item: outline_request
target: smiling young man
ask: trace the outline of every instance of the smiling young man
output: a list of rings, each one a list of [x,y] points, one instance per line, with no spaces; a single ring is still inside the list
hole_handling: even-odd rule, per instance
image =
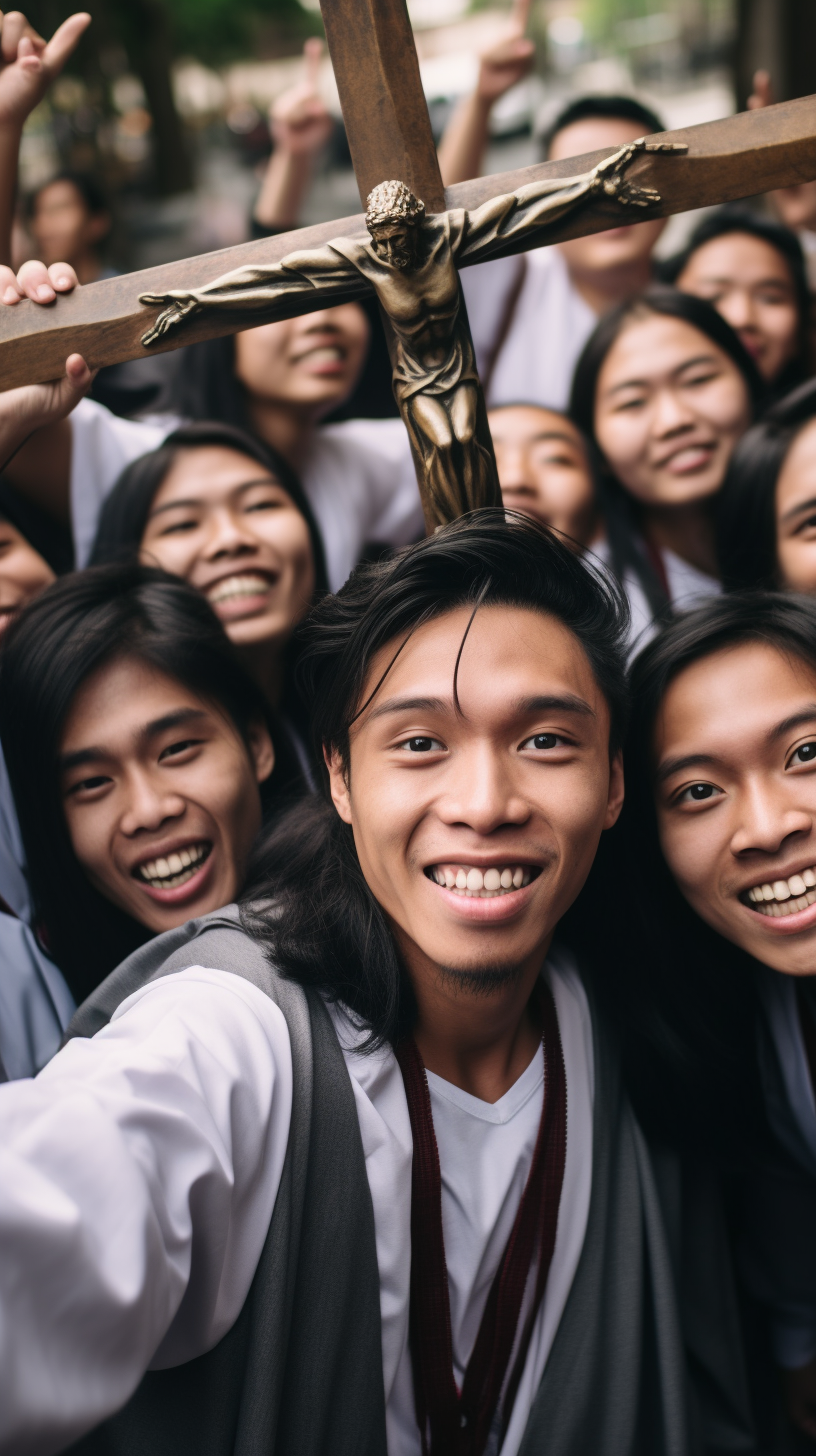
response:
[[[734,595],[708,605],[670,627],[636,662],[633,677],[635,708],[631,752],[635,836],[646,858],[659,861],[654,831],[675,887],[700,920],[693,920],[649,879],[641,885],[641,900],[656,906],[667,949],[662,972],[685,986],[683,998],[674,998],[676,1037],[686,1038],[695,999],[716,1012],[718,1002],[728,1005],[724,1024],[711,1018],[696,1046],[703,1083],[717,1058],[725,1070],[750,1057],[778,1153],[753,1176],[742,1214],[741,1243],[749,1288],[770,1314],[775,1357],[785,1372],[791,1417],[811,1438],[816,1437],[816,818],[816,604],[810,598],[772,594]],[[723,1101],[712,1096],[705,1115],[712,1126],[722,1118]],[[749,1012],[747,1047],[738,1045]]]
[[[683,1456],[704,1449],[687,1424],[687,1378],[671,1264],[648,1155],[621,1084],[615,1045],[567,943],[557,944],[558,925],[581,891],[601,836],[621,809],[625,612],[619,592],[536,523],[492,511],[455,523],[388,563],[366,569],[315,611],[306,655],[315,736],[326,756],[325,795],[294,810],[260,851],[244,908],[194,921],[134,953],[78,1013],[72,1041],[33,1084],[0,1091],[0,1228],[13,1257],[0,1267],[0,1442],[51,1452],[111,1417],[76,1450],[317,1453],[334,1456],[464,1456],[546,1449],[550,1456]]]
[[[0,730],[26,852],[35,923],[79,1002],[136,944],[233,901],[241,889],[249,851],[262,823],[261,785],[273,774],[274,756],[261,692],[241,666],[205,598],[174,577],[141,566],[102,567],[61,579],[38,597],[7,630],[3,652]]]

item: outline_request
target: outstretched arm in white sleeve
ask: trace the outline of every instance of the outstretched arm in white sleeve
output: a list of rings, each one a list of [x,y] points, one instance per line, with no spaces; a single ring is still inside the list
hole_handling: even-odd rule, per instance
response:
[[[60,1450],[125,1404],[150,1364],[159,1368],[186,1362],[215,1345],[234,1323],[246,1298],[269,1226],[288,1140],[292,1092],[291,1052],[286,1024],[278,1007],[253,985],[229,973],[195,967],[149,984],[126,1001],[109,1026],[91,1040],[74,1039],[36,1079],[0,1086],[0,1452],[50,1453]]]

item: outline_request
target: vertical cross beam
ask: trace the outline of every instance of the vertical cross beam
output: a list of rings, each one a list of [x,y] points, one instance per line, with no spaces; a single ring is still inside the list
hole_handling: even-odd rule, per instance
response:
[[[387,180],[400,180],[423,201],[427,213],[445,211],[445,197],[406,0],[321,0],[321,10],[357,183],[363,207],[372,188]],[[482,498],[472,501],[473,505],[500,506],[501,497],[482,389],[478,389],[476,436],[492,465],[481,485]],[[433,506],[421,459],[414,448],[414,460],[428,529],[434,529],[440,522],[439,508]],[[395,341],[387,316],[381,309],[393,365],[395,361]],[[460,320],[469,334],[464,298],[460,292]]]
[[[364,210],[368,194],[377,184],[390,179],[402,180],[424,203],[428,213],[445,210],[444,192],[430,120],[422,86],[415,44],[405,0],[321,0],[321,9],[357,182]]]

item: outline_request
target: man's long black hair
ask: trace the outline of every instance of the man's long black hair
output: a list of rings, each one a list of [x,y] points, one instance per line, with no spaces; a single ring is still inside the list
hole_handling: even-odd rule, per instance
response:
[[[614,578],[584,563],[546,527],[513,512],[492,509],[472,513],[385,562],[359,567],[340,592],[319,602],[304,630],[301,671],[312,718],[315,752],[333,748],[348,767],[350,734],[355,720],[380,687],[404,643],[419,627],[457,609],[503,606],[528,609],[554,618],[575,634],[610,709],[610,752],[622,744],[626,720],[625,645],[629,622],[626,600]],[[352,829],[342,821],[331,803],[325,770],[322,796],[302,803],[262,838],[248,876],[243,912],[245,927],[262,941],[281,973],[345,1005],[369,1033],[368,1048],[397,1040],[412,1024],[416,1006],[382,910],[365,881],[355,849]],[[372,681],[373,660],[386,647],[385,663]],[[271,898],[273,909],[256,905]]]

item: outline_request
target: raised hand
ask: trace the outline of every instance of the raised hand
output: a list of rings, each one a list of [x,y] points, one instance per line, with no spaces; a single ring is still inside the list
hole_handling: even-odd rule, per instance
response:
[[[67,359],[64,377],[51,383],[24,386],[0,393],[0,469],[3,469],[34,431],[57,424],[66,418],[88,391],[95,375],[80,355],[74,354]]]
[[[492,105],[529,73],[534,61],[535,49],[534,42],[525,36],[529,15],[531,0],[515,0],[507,32],[502,40],[481,55],[477,94],[483,102]]]
[[[762,109],[773,104],[774,101],[770,73],[763,69],[755,71],[753,78],[753,90],[747,101],[747,109]]]
[[[91,16],[84,12],[75,14],[60,25],[48,43],[33,28],[21,12],[13,11],[5,14],[0,11],[0,125],[20,129],[30,113],[42,99],[51,83],[58,76],[91,20]]]
[[[335,122],[318,91],[319,74],[324,45],[320,39],[310,38],[304,45],[305,72],[303,80],[282,94],[270,108],[269,118],[271,135],[276,148],[288,152],[291,156],[310,157],[316,153],[329,141]]]

